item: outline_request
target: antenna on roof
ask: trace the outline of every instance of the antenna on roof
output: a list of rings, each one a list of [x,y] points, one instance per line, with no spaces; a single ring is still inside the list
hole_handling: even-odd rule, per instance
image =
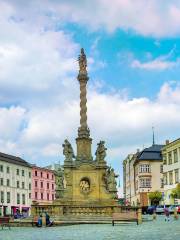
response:
[[[152,126],[153,139],[153,145],[155,145],[155,139],[154,130],[154,126]]]

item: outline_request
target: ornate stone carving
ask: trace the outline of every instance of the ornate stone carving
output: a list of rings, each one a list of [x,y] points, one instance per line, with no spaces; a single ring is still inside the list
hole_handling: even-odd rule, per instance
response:
[[[56,199],[61,198],[63,197],[64,187],[65,187],[64,184],[64,174],[63,169],[59,168],[58,169],[55,173],[56,177],[55,181],[56,179]]]
[[[68,162],[72,162],[73,158],[75,158],[74,152],[72,147],[68,140],[66,139],[64,142],[63,146],[62,144],[63,148],[63,154],[65,157],[65,161]]]
[[[80,191],[84,194],[88,194],[90,191],[90,183],[88,179],[87,178],[83,178],[80,182]]]
[[[106,152],[107,148],[103,145],[105,145],[105,142],[104,141],[100,141],[97,145],[98,146],[96,152],[95,153],[96,157],[96,161],[99,163],[104,163],[105,162]]]
[[[87,61],[86,56],[84,52],[84,50],[85,49],[81,48],[81,53],[78,58],[79,66],[79,74],[87,74],[87,68],[86,70],[87,66]]]
[[[105,183],[106,187],[107,190],[112,193],[112,197],[115,198],[117,198],[117,187],[116,189],[117,185],[116,178],[119,176],[117,175],[116,175],[113,168],[109,167],[108,167],[106,172],[107,173],[103,175],[103,179]]]

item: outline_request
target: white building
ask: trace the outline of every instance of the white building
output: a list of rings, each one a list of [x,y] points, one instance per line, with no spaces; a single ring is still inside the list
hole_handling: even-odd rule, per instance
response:
[[[164,146],[162,150],[163,160],[163,164],[164,184],[164,200],[165,204],[175,204],[178,200],[179,199],[174,199],[171,195],[173,188],[174,190],[179,182],[180,184],[180,139],[178,139],[172,142],[166,141],[166,145]]]
[[[5,215],[14,214],[14,215],[18,212],[25,213],[23,214],[28,214],[30,210],[31,202],[31,165],[24,160],[18,157],[13,156],[2,153],[0,153],[0,216]]]

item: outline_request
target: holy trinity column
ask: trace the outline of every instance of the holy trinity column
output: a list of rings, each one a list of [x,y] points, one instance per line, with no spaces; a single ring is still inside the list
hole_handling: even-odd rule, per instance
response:
[[[84,51],[83,47],[80,54],[78,58],[79,66],[79,73],[77,77],[78,80],[80,85],[80,126],[78,129],[78,137],[76,138],[77,148],[77,155],[76,160],[79,161],[90,161],[92,160],[91,147],[92,140],[90,137],[90,131],[87,124],[87,104],[86,106],[87,100],[87,90],[86,92],[87,83],[89,79],[87,71],[87,60]]]

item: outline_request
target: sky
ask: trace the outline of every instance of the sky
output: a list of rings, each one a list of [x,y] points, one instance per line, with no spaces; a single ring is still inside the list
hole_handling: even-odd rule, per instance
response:
[[[92,153],[93,157],[99,140],[105,140],[107,149],[107,163],[112,166],[119,175],[122,189],[122,162],[128,154],[152,145],[152,125],[155,130],[155,143],[164,144],[166,139],[172,141],[180,137],[180,30],[180,0],[113,0],[113,4],[106,0],[32,0],[28,1],[18,0],[0,0],[0,151],[6,153],[21,157],[30,162],[41,166],[45,166],[57,162],[63,163],[62,144],[66,138],[70,141],[76,154],[75,140],[79,123],[79,84],[77,80],[78,68],[77,60],[81,47],[84,48],[87,56],[89,77],[87,93],[88,103],[88,123],[93,141]]]

